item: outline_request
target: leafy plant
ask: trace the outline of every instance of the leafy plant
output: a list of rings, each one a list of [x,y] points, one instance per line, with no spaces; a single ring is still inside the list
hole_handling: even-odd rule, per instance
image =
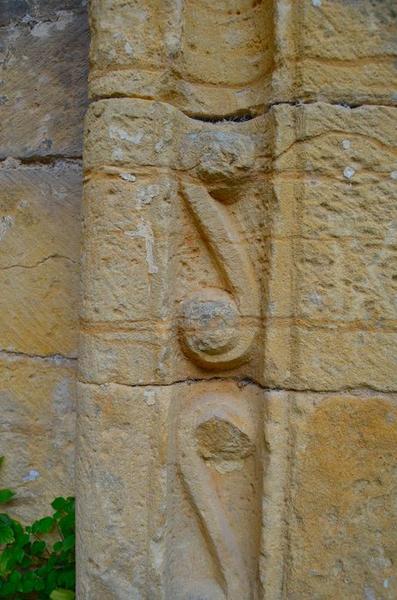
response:
[[[26,526],[13,519],[6,513],[0,513],[0,598],[6,598],[10,600],[28,599],[33,600],[75,600],[75,501],[73,497],[64,498],[58,497],[51,504],[53,510],[51,515],[35,521],[30,525]],[[0,505],[8,504],[16,494],[8,489],[0,489]],[[0,467],[5,459],[0,456]]]

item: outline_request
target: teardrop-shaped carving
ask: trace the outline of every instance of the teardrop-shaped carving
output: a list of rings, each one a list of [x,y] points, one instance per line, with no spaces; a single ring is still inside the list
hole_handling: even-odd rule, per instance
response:
[[[248,404],[232,395],[223,393],[213,393],[198,397],[180,412],[177,427],[177,468],[185,490],[199,522],[208,552],[214,563],[216,575],[215,581],[191,581],[191,592],[185,590],[183,598],[196,598],[196,593],[204,587],[208,591],[198,597],[208,600],[218,599],[237,600],[254,600],[258,597],[257,556],[245,552],[241,537],[248,536],[254,539],[260,527],[260,513],[259,506],[260,480],[256,466],[261,458],[262,446],[258,431],[258,425]],[[237,505],[241,494],[252,495],[249,512],[256,511],[257,525],[256,531],[251,530],[252,522],[241,523],[238,516],[239,510],[234,510],[233,503]],[[237,484],[234,488],[235,502],[232,494],[222,494],[222,487],[229,476],[237,477]]]
[[[248,360],[250,356],[250,351],[257,332],[258,320],[260,313],[259,290],[258,282],[246,251],[225,206],[211,196],[202,185],[183,183],[182,193],[199,230],[215,260],[219,272],[227,287],[227,292],[221,289],[209,288],[199,290],[190,295],[182,302],[179,321],[182,345],[186,354],[200,366],[211,369],[218,368],[224,369],[233,367]]]

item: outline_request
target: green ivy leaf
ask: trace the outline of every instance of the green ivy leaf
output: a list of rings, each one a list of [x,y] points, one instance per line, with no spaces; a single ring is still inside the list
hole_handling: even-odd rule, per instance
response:
[[[15,584],[19,584],[21,581],[22,576],[20,572],[15,571],[10,575],[9,580],[10,582]]]
[[[14,532],[11,526],[2,524],[0,522],[0,545],[4,545],[9,544],[15,541]]]
[[[30,541],[30,537],[26,534],[22,525],[13,519],[11,522],[11,526],[14,532],[15,541],[17,546],[21,548],[25,547]]]
[[[3,549],[0,553],[0,599],[21,600],[26,597],[38,600],[75,600],[75,525],[75,501],[73,497],[64,498],[60,497],[54,500],[52,504],[54,514],[35,521],[32,525],[25,526],[4,513],[0,513],[0,545]],[[6,504],[16,495],[11,490],[3,489],[0,492],[0,504]],[[52,552],[45,539],[34,539],[34,537],[45,535],[54,532],[54,536]],[[0,456],[0,468],[5,458]]]
[[[8,572],[8,549],[6,548],[0,555],[0,578],[6,576]]]
[[[53,551],[57,553],[61,552],[62,550],[63,545],[62,541],[57,541],[53,546]]]
[[[10,552],[9,555],[9,561],[14,567],[16,563],[21,563],[24,557],[24,550],[17,546],[13,545],[8,548]]]
[[[31,554],[34,556],[41,556],[44,552],[46,548],[46,542],[41,540],[38,540],[34,541],[31,547]]]
[[[1,489],[0,492],[0,504],[5,504],[9,503],[11,499],[15,496],[15,492],[9,489]]]
[[[12,525],[12,520],[8,515],[4,513],[0,513],[0,524]]]
[[[24,551],[20,548],[16,547],[12,544],[9,544],[3,551],[0,556],[0,576],[3,576],[15,571],[15,568],[18,563],[22,562],[24,555]]]
[[[35,584],[37,577],[34,573],[30,573],[28,572],[23,579],[23,580],[20,587],[20,591],[23,593],[31,593],[33,592],[35,588]]]
[[[21,563],[21,567],[26,570],[30,568],[32,564],[32,560],[29,556],[25,555],[22,560]]]
[[[68,535],[74,531],[75,527],[75,517],[74,512],[70,513],[69,513],[59,521],[59,527],[64,537],[68,536]]]
[[[74,600],[75,598],[75,594],[74,592],[70,590],[60,589],[55,589],[50,595],[50,599],[53,600]]]
[[[4,597],[13,597],[16,592],[17,592],[18,584],[9,581],[4,584],[4,585],[1,591],[1,596]]]
[[[34,522],[32,526],[32,533],[35,534],[43,534],[50,533],[53,529],[55,524],[55,520],[51,517],[45,517],[41,519]]]
[[[62,546],[62,550],[65,552],[74,548],[75,544],[75,534],[69,534],[64,540]]]
[[[38,592],[43,591],[45,588],[45,583],[40,578],[36,577],[34,583],[34,590]]]
[[[65,507],[67,507],[68,503],[66,499],[62,497],[57,497],[51,504],[52,507],[57,511],[61,511],[65,510]]]

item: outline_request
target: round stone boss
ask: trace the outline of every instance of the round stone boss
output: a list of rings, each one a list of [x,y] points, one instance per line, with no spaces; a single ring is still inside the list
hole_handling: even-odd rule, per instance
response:
[[[190,295],[183,301],[180,308],[179,327],[182,344],[185,351],[192,359],[207,364],[222,362],[225,356],[237,346],[239,338],[240,315],[235,302],[228,292],[215,288],[205,288]]]

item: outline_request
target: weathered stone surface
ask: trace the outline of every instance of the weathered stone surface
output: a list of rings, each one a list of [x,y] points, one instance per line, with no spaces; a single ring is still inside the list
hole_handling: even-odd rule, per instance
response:
[[[86,120],[84,226],[78,460],[79,502],[79,599],[101,599],[199,600],[392,599],[395,595],[395,495],[397,355],[396,298],[396,126],[395,9],[389,0],[296,0],[164,3],[157,0],[98,0],[91,5],[92,29],[90,88],[93,101]]]
[[[232,3],[224,2],[214,4],[208,1],[165,4],[156,0],[148,0],[143,4],[134,0],[99,0],[92,5],[92,31],[90,89],[93,97],[126,96],[162,100],[176,105],[189,114],[219,116],[247,111],[256,112],[263,107],[270,84],[272,61],[272,2],[268,0],[261,2],[238,0]]]
[[[267,395],[255,385],[240,386],[230,380],[141,387],[80,384],[78,478],[81,483],[79,501],[79,576],[81,595],[87,598],[113,599],[115,587],[120,600],[135,597],[184,599],[201,593],[210,598],[250,598],[262,593],[261,581],[276,594],[281,593],[284,522],[278,506],[285,502],[285,479],[288,444],[285,396],[278,394]],[[261,578],[257,580],[259,547],[261,547]],[[267,535],[261,538],[261,517],[266,522]],[[266,433],[266,448],[263,439],[263,428]],[[89,508],[95,500],[96,511]],[[247,485],[251,494],[244,493]],[[95,445],[96,453],[89,451]]]
[[[51,15],[46,10],[42,13],[38,8],[38,19],[34,18],[35,10],[30,20],[0,29],[0,62],[1,66],[0,99],[2,118],[2,126],[0,134],[0,158],[11,156],[18,158],[42,157],[50,155],[67,156],[82,156],[82,124],[86,101],[86,87],[88,42],[87,19],[85,13],[71,10],[58,10],[52,19],[48,20]]]
[[[358,105],[366,103],[373,104],[397,104],[397,74],[396,64],[397,50],[397,25],[395,0],[300,0],[281,0],[276,2],[275,36],[277,49],[277,65],[273,78],[273,100],[320,100]]]
[[[395,500],[397,489],[397,397],[379,394],[341,395],[296,394],[291,416],[295,444],[292,465],[290,526],[290,555],[286,596],[292,600],[343,598],[393,600],[397,593],[396,563],[397,557],[396,529],[397,515]]]
[[[94,98],[121,96],[157,99],[174,104],[189,114],[218,116],[257,111],[273,102],[297,100],[324,100],[357,105],[363,103],[396,104],[397,72],[395,65],[397,54],[397,26],[394,0],[281,0],[257,2],[242,0],[231,3],[191,2],[169,6],[155,0],[151,0],[142,5],[134,0],[100,0],[92,6],[91,91]]]
[[[141,596],[146,593],[148,561],[146,557],[148,543],[152,545],[152,563],[158,578],[159,564],[156,568],[156,554],[160,553],[162,534],[161,504],[166,497],[160,472],[164,450],[162,438],[157,434],[169,396],[170,388],[147,390],[113,385],[105,386],[85,385],[79,386],[79,450],[77,454],[77,478],[80,483],[78,498],[78,532],[80,557],[77,563],[80,594],[84,598],[100,598],[104,600],[112,598],[116,592],[120,600]],[[95,510],[88,509],[95,503]],[[90,452],[94,445],[97,451]]]
[[[274,237],[272,244],[272,272],[270,285],[268,335],[265,380],[273,384],[320,390],[365,386],[393,390],[397,388],[396,319],[396,235],[397,211],[392,199],[397,195],[395,129],[396,108],[366,107],[350,109],[320,103],[296,108],[282,106],[275,108],[275,120],[278,126],[274,149],[276,158]]]
[[[88,31],[85,0],[4,0],[0,9],[0,100],[2,120],[0,134],[0,159],[4,159],[0,166],[0,343],[0,455],[5,455],[5,464],[0,473],[1,487],[8,486],[17,491],[17,497],[7,509],[25,522],[49,513],[51,501],[58,495],[74,495],[75,409],[75,361],[66,357],[76,357],[78,331],[77,312],[79,276],[80,203],[82,182],[81,163],[66,158],[82,156],[82,122],[86,101]]]
[[[50,509],[50,503],[56,496],[74,494],[75,409],[75,361],[60,359],[37,359],[8,355],[0,351],[0,395],[1,409],[0,432],[0,455],[5,455],[5,461],[0,474],[1,487],[9,486],[17,492],[17,497],[7,509],[14,515],[25,521],[46,515]]]
[[[81,174],[81,165],[72,163],[60,162],[51,167],[43,166],[23,166],[14,161],[6,161],[0,171],[0,286],[2,291],[0,297],[0,349],[9,351],[37,355],[62,354],[68,356],[76,356],[77,344],[78,265],[79,261]]]
[[[47,20],[52,19],[56,19],[62,11],[78,10],[85,11],[87,4],[87,0],[3,0],[0,15],[0,26],[5,26],[11,23],[20,22],[34,24],[38,20],[43,19]]]
[[[88,382],[133,384],[170,383],[187,377],[208,376],[219,367],[256,378],[262,366],[260,344],[255,343],[262,333],[262,297],[266,297],[266,272],[272,196],[270,182],[258,174],[270,167],[268,120],[262,117],[241,123],[205,123],[186,117],[173,107],[143,100],[118,99],[93,103],[87,117],[86,154],[87,184],[85,190],[82,313],[83,320],[80,361],[83,380]],[[217,345],[216,340],[223,339],[227,328],[228,343]]]

